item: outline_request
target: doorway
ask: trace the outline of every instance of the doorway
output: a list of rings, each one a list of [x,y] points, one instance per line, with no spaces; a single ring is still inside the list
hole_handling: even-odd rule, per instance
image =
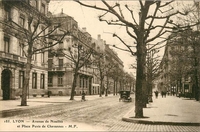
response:
[[[2,87],[1,87],[3,91],[3,100],[9,100],[10,98],[10,84],[11,80],[10,82],[11,78],[11,71],[7,69],[6,69],[2,71],[1,77],[2,83]]]

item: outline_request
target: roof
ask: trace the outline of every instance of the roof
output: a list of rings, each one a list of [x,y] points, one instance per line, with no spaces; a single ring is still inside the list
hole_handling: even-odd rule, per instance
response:
[[[55,14],[54,13],[53,17],[70,17],[68,15],[62,12],[61,13]]]

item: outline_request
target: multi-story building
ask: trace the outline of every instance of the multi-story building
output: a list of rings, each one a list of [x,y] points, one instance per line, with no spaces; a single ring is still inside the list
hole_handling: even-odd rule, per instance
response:
[[[123,72],[124,74],[123,67],[124,69],[123,61],[120,59],[115,51],[108,46],[110,45],[105,45],[105,53],[106,55],[105,60],[106,62],[111,64],[113,66],[117,66],[112,68],[109,70],[113,70],[113,75],[109,76],[111,75],[106,75],[105,84],[107,85],[105,85],[108,90],[108,93],[113,93],[114,95],[117,94],[118,91],[122,90],[124,85],[122,84],[123,82]]]
[[[49,92],[50,90],[52,95],[70,95],[73,81],[74,71],[74,60],[72,59],[77,59],[78,53],[77,47],[78,43],[83,46],[83,53],[88,48],[93,48],[93,50],[98,51],[96,50],[101,50],[102,46],[102,41],[100,37],[96,40],[91,38],[91,36],[86,30],[86,28],[79,29],[78,24],[72,17],[65,14],[65,13],[61,12],[61,13],[55,15],[51,15],[53,16],[52,18],[55,23],[60,22],[62,23],[60,28],[55,33],[55,35],[58,35],[61,30],[69,33],[63,40],[59,45],[53,46],[50,52],[49,51],[49,57],[48,61],[49,65],[48,78],[48,82]],[[81,95],[83,91],[87,94],[91,95],[92,94],[98,94],[99,92],[99,86],[97,77],[92,73],[97,72],[95,67],[93,67],[90,65],[84,65],[78,72],[78,77],[75,90],[76,95]],[[69,50],[70,47],[70,52]]]
[[[99,94],[100,92],[100,81],[99,68],[94,62],[91,66],[91,67],[93,70],[92,86],[92,93],[90,94],[96,95],[94,94]],[[97,39],[94,39],[93,37],[92,42],[93,43],[95,44],[94,49],[95,52],[97,52],[97,55],[101,55],[101,54],[103,55],[105,50],[105,46],[104,41],[101,37],[101,35],[99,35],[98,34]],[[92,60],[93,58],[93,60],[97,58],[93,57]],[[100,61],[99,59],[98,61]],[[104,62],[104,59],[103,60]]]
[[[71,86],[72,78],[67,76],[72,76],[73,74],[73,70],[71,66],[71,61],[67,58],[65,56],[62,52],[57,52],[59,51],[63,51],[63,49],[66,49],[72,45],[73,41],[74,41],[72,36],[66,35],[62,42],[50,48],[52,49],[49,50],[48,59],[48,88],[52,95],[65,95],[69,94]],[[58,22],[62,23],[62,26],[54,32],[54,35],[59,35],[61,32],[61,30],[67,31],[72,29],[72,25],[74,29],[75,28],[78,28],[78,25],[76,21],[71,17],[61,12],[61,13],[54,15],[51,14],[52,21],[54,21],[54,23],[58,23]],[[67,55],[70,53],[66,52]],[[49,42],[50,44],[54,42]]]
[[[167,91],[173,95],[177,94],[180,95],[187,97],[194,97],[195,91],[195,72],[195,68],[198,68],[195,65],[196,57],[200,54],[194,51],[198,49],[198,46],[192,45],[194,44],[192,39],[190,38],[194,38],[194,36],[190,37],[189,35],[195,35],[192,33],[194,32],[189,30],[182,33],[173,34],[171,35],[171,39],[167,42],[167,46],[166,46],[164,55],[160,66],[160,70],[162,71],[160,77],[158,81],[158,87],[159,91]]]
[[[0,96],[3,96],[3,99],[7,100],[8,99],[13,99],[21,95],[24,79],[25,70],[26,58],[24,54],[24,50],[27,45],[25,40],[18,38],[24,30],[28,28],[28,21],[31,15],[34,21],[37,21],[37,17],[42,19],[46,17],[48,10],[48,5],[51,0],[30,0],[32,1],[26,0],[19,0],[15,1],[1,0],[0,3],[0,61],[0,68],[1,76],[0,81],[2,82],[0,85],[1,89],[0,92]],[[28,91],[28,95],[43,95],[47,93],[47,55],[47,51],[42,53],[33,55],[32,68],[30,74],[30,81]]]

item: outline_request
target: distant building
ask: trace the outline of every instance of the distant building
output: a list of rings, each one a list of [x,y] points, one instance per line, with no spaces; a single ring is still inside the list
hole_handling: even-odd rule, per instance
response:
[[[96,94],[100,94],[100,82],[99,69],[97,65],[98,64],[92,64],[91,67],[93,71],[92,86],[92,90],[91,94],[95,95]],[[99,54],[104,54],[105,48],[104,40],[101,38],[101,35],[99,35],[98,34],[97,39],[92,38],[92,43],[96,44],[95,45],[94,47],[96,48],[94,48],[95,52],[97,52]],[[93,56],[92,59],[95,59]]]
[[[117,53],[113,50],[107,45],[105,45],[105,53],[106,55],[105,60],[106,62],[111,64],[112,65],[116,65],[117,67],[110,69],[113,70],[113,75],[107,75],[105,81],[106,85],[108,89],[108,93],[113,93],[115,95],[119,92],[117,91],[123,90],[124,86],[123,83],[123,72],[124,74],[123,67],[124,69],[123,61],[118,57]]]
[[[195,88],[195,72],[197,72],[196,68],[198,69],[199,64],[195,66],[195,60],[199,60],[194,58],[198,56],[199,56],[199,52],[194,51],[199,49],[199,46],[195,46],[189,36],[193,34],[197,34],[192,31],[186,31],[182,33],[173,34],[169,37],[171,38],[167,43],[167,44],[163,58],[161,62],[160,69],[161,73],[160,78],[161,79],[157,80],[158,86],[158,90],[161,91],[167,91],[172,95],[180,95],[186,97],[195,97],[195,93],[197,93],[196,89]],[[197,75],[200,73],[196,73]]]

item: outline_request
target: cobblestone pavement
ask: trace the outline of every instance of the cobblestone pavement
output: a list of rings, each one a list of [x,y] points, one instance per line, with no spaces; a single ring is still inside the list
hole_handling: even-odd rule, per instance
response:
[[[122,131],[139,132],[200,132],[200,127],[198,126],[182,126],[166,125],[156,125],[140,124],[128,122],[124,122],[119,120],[112,124],[114,125],[107,130],[112,131]]]
[[[119,95],[115,96],[111,96],[83,102],[77,101],[57,104],[35,107],[31,109],[24,109],[10,115],[9,114],[5,117],[8,119],[13,119],[36,120],[52,120],[57,121],[57,120],[65,122],[66,125],[72,122],[77,126],[77,128],[63,129],[51,129],[58,131],[64,131],[68,130],[73,131],[85,131],[89,130],[96,131],[134,131],[139,132],[137,131],[162,132],[196,132],[200,131],[200,127],[194,126],[184,126],[162,125],[153,125],[139,124],[128,122],[122,121],[122,117],[129,111],[134,107],[134,102],[118,102]],[[84,126],[90,128],[92,125],[93,129],[84,129],[83,130]]]

